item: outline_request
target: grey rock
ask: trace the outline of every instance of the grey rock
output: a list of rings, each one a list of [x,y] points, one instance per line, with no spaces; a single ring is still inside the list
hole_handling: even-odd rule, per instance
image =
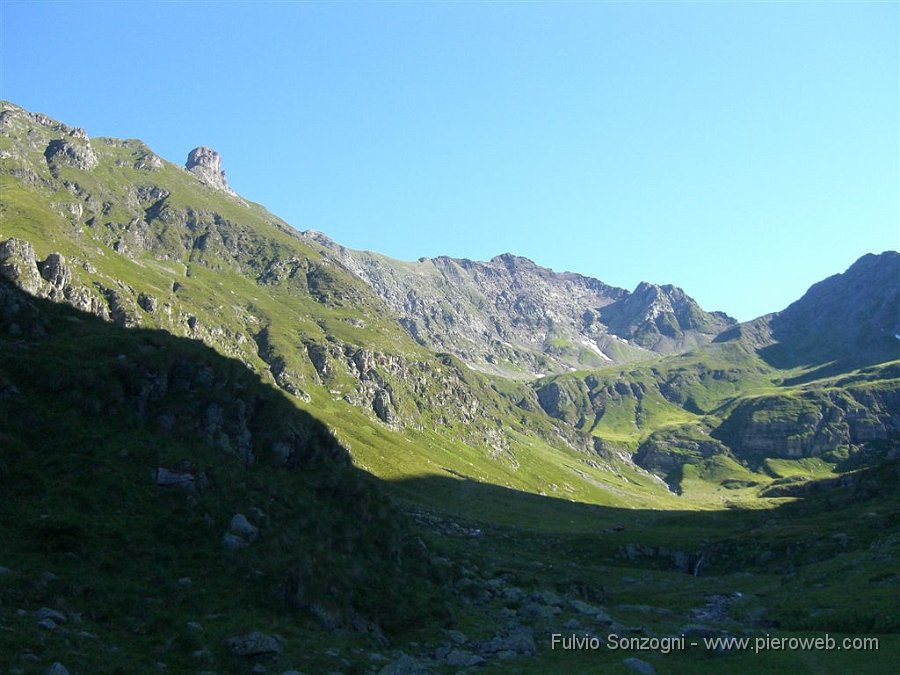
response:
[[[281,652],[282,648],[279,639],[275,636],[268,635],[257,631],[251,631],[251,632],[230,637],[224,640],[224,644],[234,655],[239,656],[251,657],[269,654],[277,654]]]
[[[222,541],[223,545],[226,549],[231,551],[246,547],[248,545],[245,540],[231,533],[225,533],[222,537]]]
[[[520,602],[524,599],[526,594],[521,588],[517,587],[509,587],[503,590],[503,599],[509,602]]]
[[[596,623],[607,624],[612,623],[612,620],[606,612],[595,606],[577,599],[569,600],[569,606],[572,610],[591,617]]]
[[[550,591],[539,591],[532,594],[532,597],[535,601],[545,605],[556,606],[560,605],[562,601],[558,595]]]
[[[159,303],[158,299],[154,296],[142,293],[138,297],[138,304],[141,308],[150,313],[154,313],[158,310]]]
[[[378,671],[380,675],[430,675],[432,671],[425,665],[418,660],[402,652],[400,657],[385,666]]]
[[[222,535],[222,544],[230,551],[248,546],[254,542],[259,534],[259,528],[252,524],[243,513],[236,513],[228,525],[228,531]]]
[[[218,152],[209,148],[201,146],[194,149],[189,153],[185,166],[186,170],[193,174],[203,183],[213,188],[234,194],[227,184],[225,172],[221,169],[221,158]]]
[[[48,669],[46,672],[46,675],[69,675],[69,671],[62,663],[58,662],[54,662]]]
[[[526,616],[530,618],[543,619],[549,619],[556,615],[560,614],[562,610],[559,607],[555,606],[542,605],[536,602],[529,601],[521,607],[521,612]]]
[[[48,145],[43,154],[52,169],[61,165],[68,166],[82,170],[88,171],[96,167],[98,163],[98,158],[89,141],[80,139],[53,139]]]
[[[189,473],[175,472],[165,468],[160,467],[155,470],[154,478],[157,486],[162,487],[179,487],[187,489],[193,489],[195,480],[193,475]]]
[[[2,566],[0,566],[0,576],[5,575],[12,574],[12,570],[9,568]]]
[[[259,532],[258,528],[251,524],[242,513],[237,513],[232,518],[229,525],[229,533],[233,534],[248,543],[255,541],[258,536]]]
[[[645,661],[634,657],[629,657],[623,661],[623,665],[632,670],[643,675],[655,675],[656,672],[652,665]]]
[[[660,616],[670,616],[674,613],[670,610],[665,608],[648,605],[639,604],[637,605],[618,605],[616,609],[623,611],[631,611],[657,615]]]
[[[444,660],[448,665],[456,667],[470,667],[482,664],[485,660],[483,657],[465,650],[459,649],[453,649],[447,655]]]
[[[479,650],[482,654],[489,655],[496,655],[501,658],[500,654],[506,652],[510,653],[517,656],[533,656],[536,650],[533,635],[531,631],[522,627],[517,627],[503,635],[497,635],[485,642],[479,644]]]
[[[67,617],[62,613],[56,610],[50,608],[44,607],[34,613],[35,618],[39,621],[44,620],[49,620],[56,624],[62,624],[67,622]]]
[[[389,393],[385,389],[381,389],[376,392],[372,405],[374,411],[379,419],[386,424],[392,424],[396,422],[396,417],[393,412]]]
[[[30,294],[37,294],[44,283],[38,270],[35,252],[30,242],[12,238],[0,243],[0,275],[6,278]]]
[[[38,268],[42,278],[56,288],[61,290],[71,285],[72,279],[71,271],[66,262],[64,257],[58,253],[52,253],[42,262],[38,263]]]
[[[444,631],[450,641],[456,644],[464,644],[469,641],[467,637],[463,632],[456,630],[451,629]]]
[[[48,618],[39,620],[37,625],[42,628],[48,630],[56,630],[57,626],[56,622]]]

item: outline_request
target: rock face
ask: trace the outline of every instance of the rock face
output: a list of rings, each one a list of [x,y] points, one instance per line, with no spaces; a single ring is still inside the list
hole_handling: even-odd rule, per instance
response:
[[[78,308],[95,314],[104,318],[109,318],[110,313],[106,302],[91,289],[73,279],[72,270],[64,257],[58,253],[51,253],[43,262],[37,259],[33,246],[28,241],[11,238],[0,243],[0,277],[4,277],[29,293],[58,302],[66,302]]]
[[[89,171],[98,165],[98,158],[82,129],[79,134],[73,134],[71,138],[51,140],[43,154],[51,168],[56,168],[60,165],[68,166],[82,170]]]
[[[397,261],[381,255],[344,248],[316,231],[302,233],[368,284],[400,317],[400,325],[419,343],[460,358],[476,370],[525,379],[553,372],[602,366],[652,355],[685,351],[708,341],[735,322],[724,314],[705,312],[678,287],[641,284],[634,293],[573,272],[558,273],[513,254],[502,254],[485,263],[446,257],[424,258],[412,263]]]
[[[699,336],[715,335],[735,323],[731,318],[720,312],[707,313],[681,289],[670,285],[661,286],[641,281],[633,293],[601,310],[600,319],[607,324],[610,332],[650,350],[664,353],[685,351],[704,342]]]
[[[216,189],[235,194],[228,186],[225,173],[221,166],[221,159],[219,153],[207,147],[200,146],[192,150],[189,154],[184,168],[194,175],[205,184]]]
[[[736,455],[751,461],[764,457],[800,458],[805,457],[825,457],[834,461],[842,458],[838,453],[857,449],[867,442],[876,441],[896,444],[900,436],[900,390],[866,387],[853,388],[832,392],[809,392],[797,397],[777,396],[763,396],[742,401],[721,426],[714,432],[714,436],[726,442]]]

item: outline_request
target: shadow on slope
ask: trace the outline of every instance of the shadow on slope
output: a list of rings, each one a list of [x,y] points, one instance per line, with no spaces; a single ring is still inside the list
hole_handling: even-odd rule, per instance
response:
[[[413,514],[435,524],[436,532],[465,543],[464,547],[522,561],[532,554],[547,560],[588,566],[603,565],[665,569],[689,574],[716,575],[740,572],[781,573],[846,551],[849,543],[829,536],[852,529],[852,548],[864,549],[888,531],[896,532],[900,522],[900,498],[895,491],[900,475],[900,461],[889,461],[857,473],[808,482],[772,496],[800,498],[793,502],[778,501],[773,509],[671,510],[629,509],[572,502],[564,498],[541,496],[468,479],[434,475],[411,478],[390,484],[391,491]],[[844,514],[844,518],[834,518],[836,510]]]
[[[202,618],[208,634],[219,638],[203,646],[227,660],[221,636],[281,621],[285,632],[321,628],[368,633],[374,641],[440,610],[423,555],[402,515],[369,475],[353,467],[347,452],[321,422],[299,409],[245,366],[193,341],[155,330],[124,329],[74,309],[34,298],[0,279],[0,518],[1,564],[13,571],[0,577],[0,605],[33,609],[45,605],[81,615],[100,644],[129,644],[117,658],[126,664],[159,650],[159,642],[170,639],[165,658],[172,668],[197,668],[189,655],[201,640],[184,626]],[[45,637],[30,621],[27,631],[0,636],[0,654],[33,643],[36,650],[45,648]],[[88,655],[83,665],[98,662]]]

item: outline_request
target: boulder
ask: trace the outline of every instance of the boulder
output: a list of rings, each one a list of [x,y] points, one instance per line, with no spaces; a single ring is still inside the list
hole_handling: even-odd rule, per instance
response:
[[[242,513],[238,513],[233,516],[229,526],[229,532],[249,543],[253,542],[257,537],[259,533],[258,528],[251,524]]]
[[[183,473],[171,471],[162,467],[156,468],[155,477],[156,485],[160,487],[179,487],[187,489],[194,489],[194,476],[190,473]]]
[[[282,648],[278,637],[265,634],[258,631],[252,631],[248,633],[236,635],[225,639],[223,644],[236,656],[250,657],[276,654],[281,653]]]
[[[56,610],[50,608],[44,607],[34,613],[35,618],[40,622],[47,620],[52,622],[55,624],[60,624],[68,622],[66,616],[62,613]]]
[[[468,651],[460,649],[452,649],[447,655],[444,660],[450,666],[466,668],[482,664],[485,660],[483,657]]]

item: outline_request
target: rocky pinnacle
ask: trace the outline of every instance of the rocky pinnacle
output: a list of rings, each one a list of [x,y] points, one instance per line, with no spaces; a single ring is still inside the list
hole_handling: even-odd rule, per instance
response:
[[[210,148],[201,146],[194,149],[190,152],[184,167],[208,186],[231,193],[234,193],[228,186],[225,173],[221,168],[221,158],[218,152]]]

